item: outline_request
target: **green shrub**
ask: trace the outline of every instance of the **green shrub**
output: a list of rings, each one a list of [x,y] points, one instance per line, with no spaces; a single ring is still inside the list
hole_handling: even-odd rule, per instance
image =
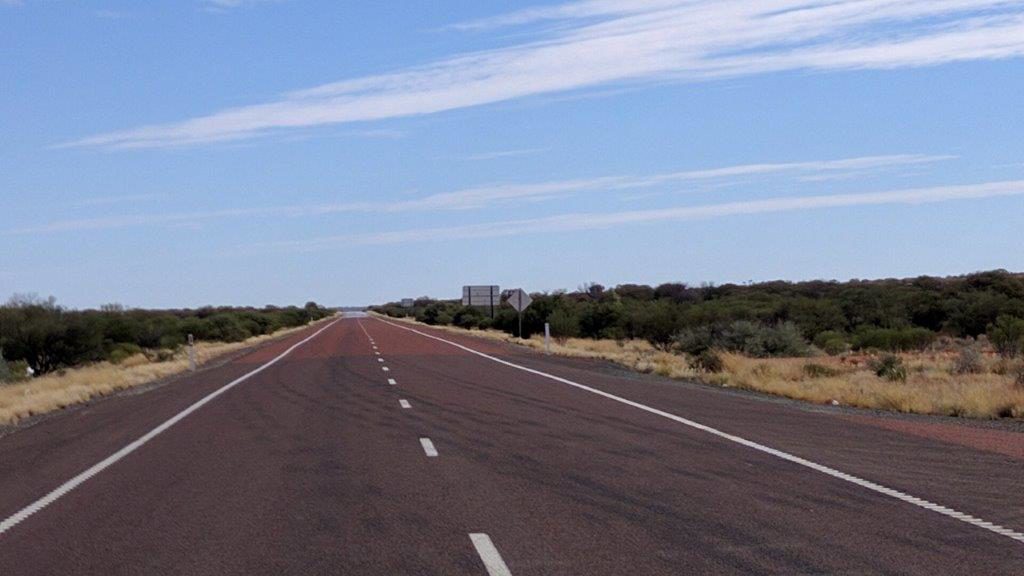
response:
[[[832,356],[836,356],[845,353],[850,347],[845,334],[835,331],[824,331],[815,336],[814,345],[828,354]]]
[[[681,351],[692,356],[697,356],[710,349],[716,344],[716,336],[714,328],[710,326],[699,326],[697,327],[685,328],[676,333],[674,339],[676,347]]]
[[[868,350],[872,349],[893,352],[903,352],[917,350],[923,350],[933,343],[937,335],[928,329],[912,327],[913,328],[862,328],[854,335],[853,347],[860,350]]]
[[[793,323],[783,323],[768,325],[747,321],[736,321],[721,329],[714,327],[702,327],[688,328],[675,333],[675,343],[678,349],[690,355],[697,355],[706,350],[713,348],[742,353],[749,356],[758,358],[777,357],[792,357],[805,356],[809,349],[799,329]]]
[[[142,353],[142,348],[136,344],[126,343],[122,343],[114,346],[107,355],[107,360],[115,364],[119,364],[130,357]]]
[[[691,368],[700,372],[711,373],[721,373],[724,369],[724,363],[720,355],[713,350],[707,349],[691,357],[689,364]]]
[[[1024,350],[1024,319],[1007,316],[1000,316],[994,324],[988,326],[987,333],[989,339],[999,354],[1005,358],[1014,358]]]
[[[870,367],[875,373],[879,377],[895,382],[905,382],[908,376],[908,370],[902,359],[897,355],[887,354],[871,360]]]
[[[580,330],[580,326],[579,317],[572,311],[564,307],[558,307],[549,316],[547,322],[549,323],[552,336],[559,342],[564,343],[567,339],[579,336]]]
[[[470,329],[478,327],[484,318],[484,314],[479,308],[467,306],[463,306],[456,311],[452,317],[452,324],[461,328]]]
[[[14,361],[8,362],[0,358],[0,383],[6,384],[26,381],[30,378],[28,374],[29,364],[24,361]]]

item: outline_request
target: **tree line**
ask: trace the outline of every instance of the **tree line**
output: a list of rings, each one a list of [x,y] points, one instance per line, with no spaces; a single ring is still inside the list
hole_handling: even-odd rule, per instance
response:
[[[107,360],[117,362],[131,355],[146,352],[164,360],[185,343],[189,334],[199,341],[239,342],[253,336],[273,333],[280,328],[297,327],[330,315],[332,311],[311,301],[303,307],[268,307],[260,308],[209,307],[192,310],[151,310],[127,309],[118,305],[108,305],[96,310],[72,310],[58,305],[54,298],[42,299],[32,295],[16,295],[0,307],[0,376],[24,374],[26,366],[39,374],[92,362]]]
[[[865,350],[907,351],[926,348],[942,335],[958,338],[976,338],[986,334],[1001,353],[1017,355],[1024,341],[1024,275],[998,270],[953,277],[921,277],[905,279],[789,282],[779,281],[741,285],[735,284],[691,286],[680,282],[657,285],[624,284],[609,288],[595,283],[584,285],[573,291],[531,294],[534,303],[523,313],[523,337],[539,333],[548,321],[556,338],[580,337],[600,339],[644,339],[659,348],[697,354],[709,348],[733,350],[756,356],[804,355],[814,346],[834,355],[850,349]],[[473,328],[495,328],[515,335],[518,330],[517,314],[507,304],[500,307],[492,319],[481,309],[461,306],[458,301],[419,298],[410,309],[393,302],[375,307],[376,311],[395,317],[411,316],[425,323]]]

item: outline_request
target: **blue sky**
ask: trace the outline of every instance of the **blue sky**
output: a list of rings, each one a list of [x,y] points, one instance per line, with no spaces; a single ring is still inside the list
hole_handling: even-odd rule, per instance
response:
[[[113,302],[142,307],[302,303],[359,304],[422,295],[457,297],[465,283],[492,283],[535,290],[570,289],[590,280],[607,284],[944,275],[996,268],[1024,270],[1024,0],[595,0],[559,3],[458,1],[365,3],[300,0],[184,0],[146,3],[93,0],[0,0],[0,293],[35,292],[79,308]]]

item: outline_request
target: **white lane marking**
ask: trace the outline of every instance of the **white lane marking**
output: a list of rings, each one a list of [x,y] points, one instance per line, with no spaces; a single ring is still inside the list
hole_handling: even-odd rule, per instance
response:
[[[395,379],[391,378],[388,379],[388,384],[391,385],[396,385],[397,383]]]
[[[838,470],[711,427],[613,394],[535,369],[513,363],[475,350],[466,346],[417,330],[377,318],[383,323],[439,341],[500,364],[514,368],[583,390],[705,432],[729,441],[845,481],[893,498],[946,516],[1012,539],[1024,544],[1024,533],[1000,526],[942,505],[925,500],[859,477],[848,474]]]
[[[488,535],[483,533],[471,533],[469,536],[487,571],[489,576],[511,576],[511,572],[505,563]]]
[[[374,353],[375,355],[380,356],[381,353],[379,351],[375,351]]]
[[[433,443],[429,438],[424,437],[420,438],[420,442],[427,457],[437,457],[438,453]]]
[[[403,409],[411,409],[411,405],[408,400],[404,399],[400,399],[399,401],[400,405]]]
[[[0,523],[0,535],[57,500],[88,480],[132,453],[163,432],[217,397],[275,364],[296,349],[314,338],[335,324],[341,319],[332,322],[301,341],[295,344],[268,362],[225,385],[196,402],[136,440],[69,480],[41,498]]]
[[[387,372],[391,370],[386,366],[384,366],[383,368],[382,366],[382,371],[383,371]]]
[[[384,362],[384,360],[385,359],[381,358],[376,359],[379,361],[377,362]]]

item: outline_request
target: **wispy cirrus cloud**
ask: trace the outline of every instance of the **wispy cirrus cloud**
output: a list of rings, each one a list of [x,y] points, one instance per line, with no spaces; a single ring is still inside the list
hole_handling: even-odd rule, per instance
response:
[[[42,224],[7,230],[6,235],[25,235],[124,228],[199,222],[220,219],[311,216],[342,213],[441,211],[480,209],[518,201],[541,201],[583,193],[591,194],[652,188],[658,186],[711,182],[717,185],[727,185],[741,180],[779,176],[806,178],[817,176],[824,179],[831,175],[859,175],[900,168],[927,165],[955,159],[948,155],[900,154],[814,161],[746,164],[706,169],[669,172],[644,175],[617,175],[527,183],[505,183],[474,187],[434,194],[412,200],[298,205],[258,208],[246,208],[170,213],[128,215],[58,220]],[[92,199],[79,204],[113,204],[154,198],[154,195],[129,195]]]
[[[283,1],[281,0],[201,0],[204,9],[211,12],[225,12],[229,10],[253,5],[270,3]]]
[[[313,251],[335,249],[356,245],[379,245],[518,236],[533,234],[605,229],[662,222],[678,222],[734,216],[815,210],[903,204],[910,205],[972,200],[1024,195],[1024,181],[1008,181],[955,186],[924,188],[868,193],[775,198],[704,205],[604,213],[572,213],[549,217],[492,222],[451,227],[424,228],[378,233],[334,236],[293,241],[261,244],[259,248],[275,248],[296,251]]]
[[[550,150],[547,148],[530,148],[528,149],[517,149],[483,152],[455,157],[456,160],[471,161],[482,161],[500,159],[505,158],[527,156],[541,153]]]
[[[284,130],[430,114],[535,96],[645,82],[688,82],[792,70],[823,71],[917,67],[964,61],[1024,57],[1024,0],[606,0],[589,0],[514,12],[460,25],[467,30],[511,26],[541,25],[535,40],[503,48],[466,54],[398,72],[351,79],[290,93],[270,102],[229,109],[186,120],[95,135],[61,145],[77,147],[142,148],[192,145],[250,138]],[[217,0],[231,5],[242,0]]]

